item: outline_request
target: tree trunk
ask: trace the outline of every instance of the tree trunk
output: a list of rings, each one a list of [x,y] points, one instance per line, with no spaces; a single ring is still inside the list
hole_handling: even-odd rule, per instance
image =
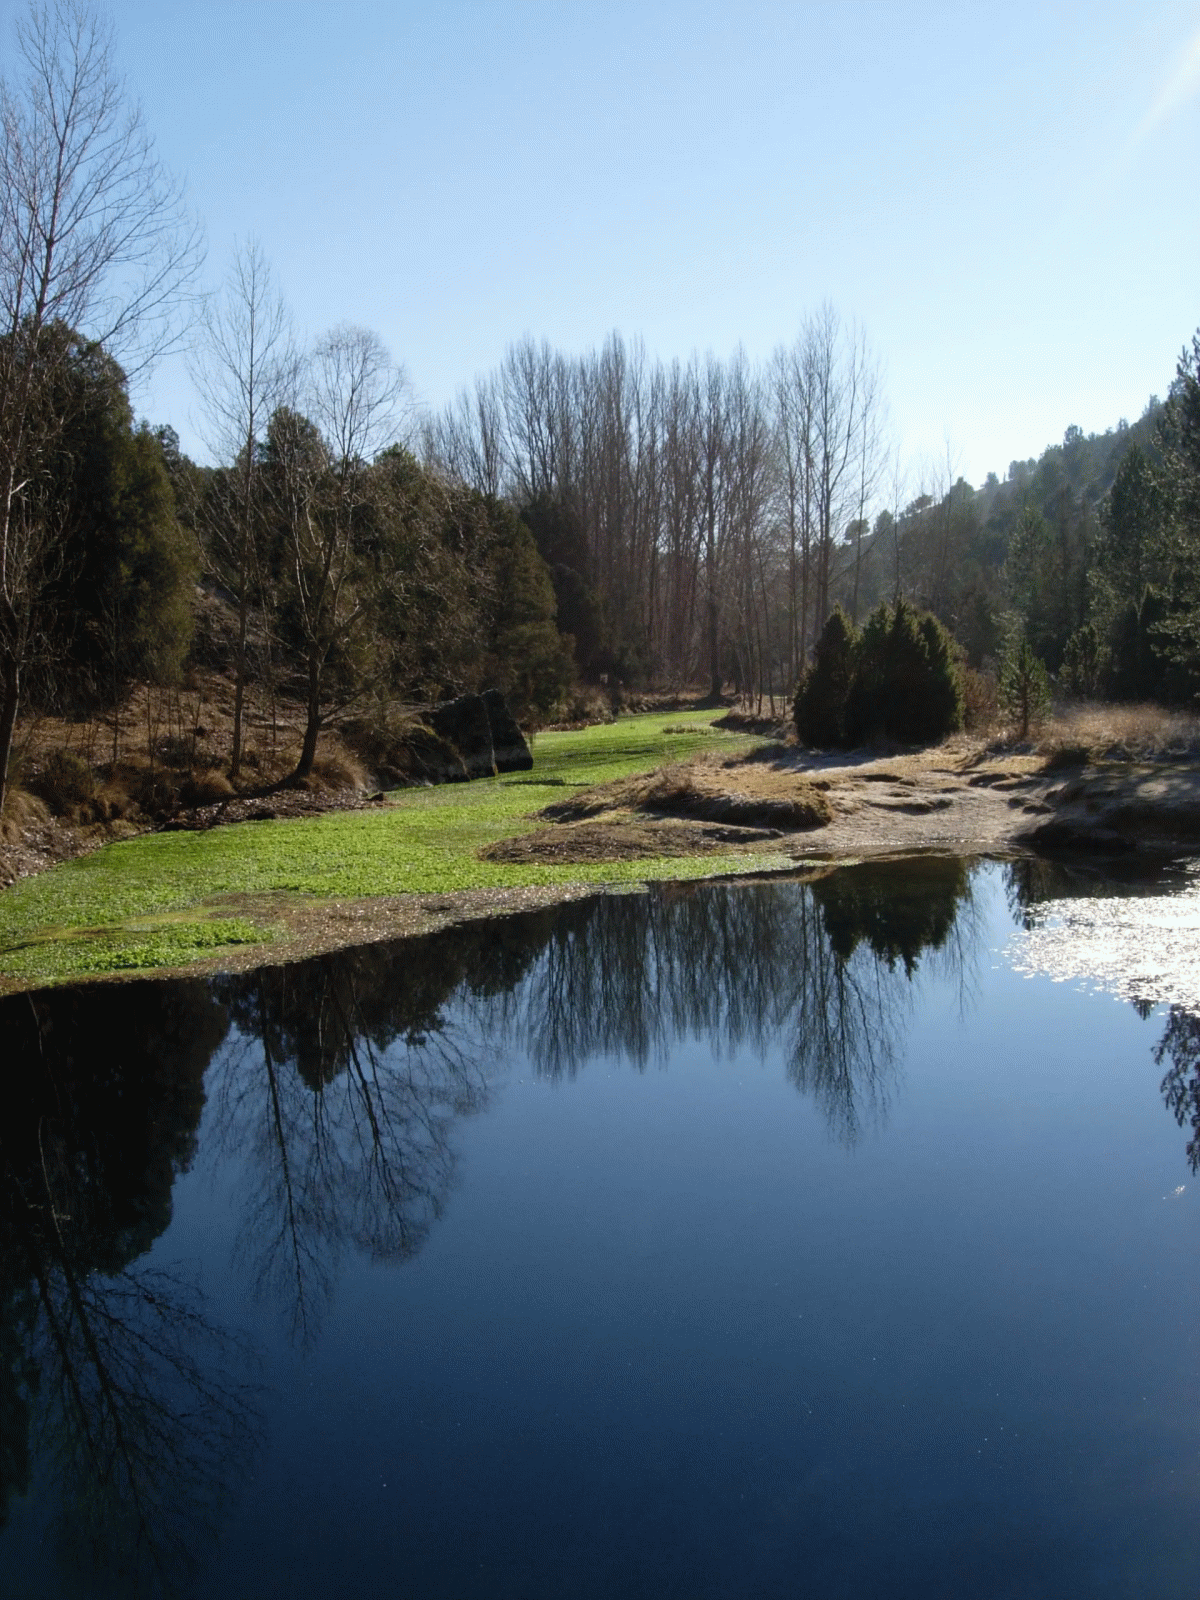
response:
[[[246,679],[246,656],[248,625],[248,597],[246,591],[246,578],[243,572],[239,597],[238,618],[238,638],[235,662],[235,690],[231,758],[229,776],[234,780],[239,776],[241,763],[243,713]]]
[[[8,772],[20,695],[20,666],[15,660],[7,659],[0,673],[0,812],[2,812],[8,785]]]
[[[293,775],[293,779],[306,779],[312,774],[321,724],[321,704],[320,699],[321,665],[316,653],[312,653],[309,658],[308,669],[308,687],[306,725],[301,753]]]

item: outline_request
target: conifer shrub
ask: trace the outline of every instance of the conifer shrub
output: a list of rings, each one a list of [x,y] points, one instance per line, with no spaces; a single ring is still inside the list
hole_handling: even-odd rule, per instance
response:
[[[833,612],[817,645],[813,664],[804,675],[797,690],[795,710],[798,737],[806,744],[847,748],[877,737],[904,743],[932,743],[961,728],[963,721],[963,694],[954,641],[932,614],[918,612],[901,600],[892,608],[881,602],[859,635],[839,607]]]
[[[1024,636],[1017,640],[1012,640],[1001,662],[999,678],[1000,703],[1018,725],[1018,737],[1026,739],[1032,728],[1042,721],[1050,709],[1051,699],[1049,680],[1045,666]]]
[[[812,664],[802,674],[794,697],[794,718],[798,736],[802,743],[820,748],[844,746],[847,742],[846,712],[854,682],[860,643],[858,631],[839,605],[834,608],[816,645]]]

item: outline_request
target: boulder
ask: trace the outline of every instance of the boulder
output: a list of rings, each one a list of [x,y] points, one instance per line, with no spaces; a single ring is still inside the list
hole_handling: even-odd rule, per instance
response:
[[[488,710],[481,695],[468,694],[438,705],[428,712],[425,719],[439,737],[453,745],[461,758],[468,779],[494,775],[496,768]]]
[[[402,783],[437,784],[467,781],[468,774],[463,761],[452,741],[440,736],[434,729],[417,722],[410,728],[394,763],[388,770],[381,769],[384,778],[396,777]]]
[[[533,767],[533,758],[526,741],[502,694],[498,689],[492,688],[484,692],[481,697],[487,713],[491,734],[495,768],[498,773],[529,770]]]

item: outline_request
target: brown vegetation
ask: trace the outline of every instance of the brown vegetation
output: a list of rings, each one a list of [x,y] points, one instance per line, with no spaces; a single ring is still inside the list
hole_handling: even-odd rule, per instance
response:
[[[821,827],[831,820],[830,806],[820,788],[797,774],[793,767],[766,767],[734,759],[722,761],[705,757],[663,768],[657,772],[587,789],[547,808],[540,815],[555,822],[577,821],[611,812],[630,811],[745,827],[769,828],[791,832]]]
[[[1200,720],[1156,707],[1089,706],[1046,720],[1035,742],[1019,742],[1011,730],[993,728],[990,740],[964,733],[926,750],[820,756],[778,740],[725,760],[705,755],[651,774],[581,790],[538,813],[550,827],[490,847],[491,859],[566,861],[613,860],[733,849],[826,858],[932,850],[953,853],[1044,851],[1128,852],[1140,846],[1191,849],[1200,841]]]

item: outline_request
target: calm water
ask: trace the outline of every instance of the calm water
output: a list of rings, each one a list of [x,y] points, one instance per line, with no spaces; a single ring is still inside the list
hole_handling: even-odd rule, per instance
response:
[[[1200,887],[1184,865],[1137,883],[1047,867],[929,862],[843,869],[816,883],[667,888],[212,983],[116,985],[19,998],[0,1007],[5,1081],[0,1167],[0,1593],[14,1597],[93,1595],[504,1597],[1148,1597],[1200,1595],[1200,1207]]]

